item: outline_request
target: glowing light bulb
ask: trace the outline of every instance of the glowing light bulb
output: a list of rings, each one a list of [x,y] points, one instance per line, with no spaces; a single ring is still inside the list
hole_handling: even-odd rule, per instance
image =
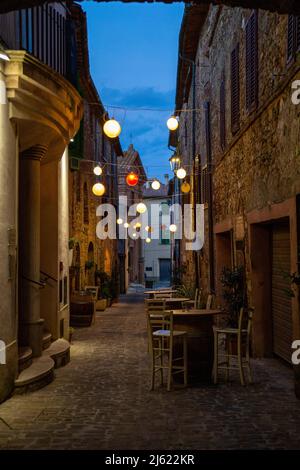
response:
[[[128,228],[129,227],[129,223],[125,222],[124,225],[125,228]]]
[[[141,228],[142,224],[139,222],[137,222],[134,227],[135,229],[140,228]]]
[[[167,121],[167,126],[169,130],[174,131],[178,128],[179,122],[178,123],[178,118],[174,116],[171,116]]]
[[[159,181],[158,180],[154,180],[151,185],[152,189],[155,190],[159,190],[161,185]]]
[[[106,121],[103,127],[103,130],[106,136],[107,136],[110,138],[115,138],[119,136],[121,132],[121,127],[119,123],[115,119],[111,119],[107,121]]]
[[[102,173],[102,167],[101,169],[100,165],[98,165],[94,167],[93,171],[95,175],[100,176]]]
[[[177,178],[182,179],[184,179],[186,176],[186,170],[182,168],[179,168],[176,173]]]
[[[137,236],[138,235],[134,232],[132,235],[133,238],[136,238]]]
[[[95,184],[94,184],[92,188],[92,193],[93,191],[94,195],[98,196],[102,196],[105,192],[105,186],[101,183],[97,183]]]
[[[175,233],[177,230],[177,226],[175,224],[171,224],[169,228],[170,232]]]
[[[142,203],[138,203],[136,209],[138,213],[142,214],[146,212],[147,210],[147,208],[145,204],[141,202]]]
[[[121,225],[123,223],[123,219],[122,218],[118,218],[116,222],[117,222],[118,225]]]
[[[146,243],[150,243],[151,242],[151,238],[147,237],[145,240]]]

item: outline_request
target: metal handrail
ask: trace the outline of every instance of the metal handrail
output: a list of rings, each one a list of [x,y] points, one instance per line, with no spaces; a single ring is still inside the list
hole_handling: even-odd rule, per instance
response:
[[[27,281],[38,285],[42,288],[44,288],[46,284],[45,282],[41,282],[30,279],[22,275],[22,277],[21,275],[22,279],[27,280]]]
[[[50,279],[56,282],[58,282],[57,279],[56,279],[47,273],[41,270],[40,269],[40,273],[45,276],[46,276],[47,279],[46,280]]]

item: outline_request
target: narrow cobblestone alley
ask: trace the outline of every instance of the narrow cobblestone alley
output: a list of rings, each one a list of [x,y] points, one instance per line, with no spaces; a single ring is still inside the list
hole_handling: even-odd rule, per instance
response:
[[[30,394],[15,396],[0,405],[0,448],[7,449],[195,449],[266,448],[300,448],[300,405],[293,393],[292,371],[274,360],[255,360],[254,365],[254,385],[242,388],[237,379],[226,385],[196,387],[176,390],[168,393],[165,389],[158,389],[150,393],[145,318],[142,293],[131,293],[105,312],[97,314],[96,323],[89,328],[76,330],[73,341],[70,364],[56,371],[56,379],[45,388]]]

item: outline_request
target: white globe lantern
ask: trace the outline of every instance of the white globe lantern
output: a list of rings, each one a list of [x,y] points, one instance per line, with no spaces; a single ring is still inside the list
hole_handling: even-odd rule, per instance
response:
[[[101,169],[100,165],[98,165],[94,167],[93,171],[95,175],[100,176],[101,176],[102,172],[102,167]]]
[[[146,212],[147,210],[147,208],[145,204],[141,202],[142,203],[138,203],[136,209],[138,213],[142,214]]]
[[[118,225],[121,225],[123,223],[123,219],[122,218],[118,218],[116,222],[117,222]]]
[[[151,242],[151,238],[147,237],[145,240],[146,243],[150,243]]]
[[[102,196],[105,192],[105,186],[101,183],[97,183],[93,185],[92,190],[93,194],[97,196]]]
[[[177,226],[175,224],[171,224],[169,228],[170,232],[175,233],[177,230]]]
[[[151,185],[152,189],[155,190],[159,190],[161,185],[159,181],[158,180],[154,180]]]
[[[170,131],[175,131],[178,127],[179,125],[178,118],[174,116],[171,116],[167,121],[167,126]]]
[[[180,179],[184,179],[186,176],[186,170],[183,168],[179,168],[176,172],[176,176]]]
[[[119,123],[115,119],[111,119],[107,121],[106,121],[103,127],[103,130],[106,136],[110,138],[115,138],[119,136],[121,132],[121,127]]]

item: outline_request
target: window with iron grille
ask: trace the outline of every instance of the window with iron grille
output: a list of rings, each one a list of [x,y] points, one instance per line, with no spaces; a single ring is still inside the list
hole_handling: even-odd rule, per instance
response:
[[[238,43],[231,53],[231,122],[232,134],[236,133],[240,127],[240,82],[239,59],[239,50],[240,48]]]
[[[287,43],[287,61],[288,63],[292,63],[295,59],[296,55],[300,50],[300,16],[289,15],[288,20]]]
[[[246,25],[246,106],[248,113],[256,109],[258,102],[258,13],[256,9],[250,17]]]
[[[223,71],[222,75],[220,87],[220,145],[222,150],[224,150],[226,145],[226,105],[225,76],[224,72]]]

